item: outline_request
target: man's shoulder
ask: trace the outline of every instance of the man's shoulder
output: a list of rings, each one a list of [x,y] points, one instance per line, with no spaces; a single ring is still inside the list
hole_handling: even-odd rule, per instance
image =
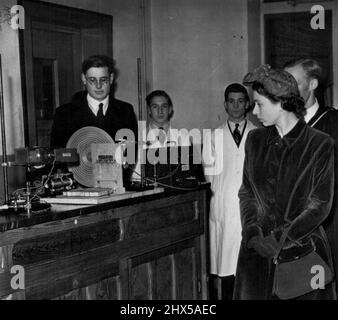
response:
[[[326,106],[326,107],[321,106],[313,118],[317,120],[318,123],[321,122],[337,121],[338,119],[338,109],[333,108],[335,107],[330,107]],[[312,120],[311,118],[310,122]]]
[[[77,107],[73,104],[70,101],[69,103],[63,104],[56,108],[55,113],[56,115],[60,115],[71,114]]]
[[[60,105],[56,110],[57,113],[70,113],[79,108],[79,106],[82,106],[85,101],[86,103],[86,93],[85,91],[81,91],[74,94],[71,99],[70,102]]]
[[[321,116],[319,116],[317,120],[311,125],[314,128],[324,132],[328,134],[334,138],[334,139],[338,139],[338,110],[332,107],[326,107],[321,109],[322,111]]]
[[[338,122],[338,109],[333,108],[335,107],[331,107],[329,108],[328,109],[328,113],[327,111],[326,117],[330,119],[330,121]]]
[[[227,122],[225,122],[221,124],[212,130],[219,130],[217,131],[222,130],[228,127]]]

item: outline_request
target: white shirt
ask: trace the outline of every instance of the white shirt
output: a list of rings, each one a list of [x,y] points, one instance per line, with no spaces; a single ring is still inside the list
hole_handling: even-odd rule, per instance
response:
[[[87,97],[87,101],[89,106],[91,110],[94,114],[96,117],[99,109],[99,104],[102,103],[103,103],[103,114],[105,115],[107,111],[109,103],[109,94],[104,100],[100,101],[99,101],[90,96],[88,92]]]
[[[159,135],[161,134],[165,134],[165,138],[162,145],[156,145],[156,147],[166,146],[164,144],[166,144],[167,141],[170,140],[170,128],[171,130],[169,123],[164,124],[161,128],[154,124],[155,123],[150,123],[147,129],[147,139],[148,145],[151,145],[157,142],[159,142]]]
[[[152,122],[150,122],[148,126],[148,131],[152,129],[159,129],[160,127],[158,126],[154,123]],[[170,127],[170,126],[169,122],[165,123],[164,122],[163,127],[162,125],[161,128],[163,128],[164,131],[168,132],[168,131]]]
[[[319,105],[317,99],[315,99],[315,103],[310,107],[306,109],[306,113],[304,117],[305,122],[308,123],[314,115],[315,115],[319,108]]]

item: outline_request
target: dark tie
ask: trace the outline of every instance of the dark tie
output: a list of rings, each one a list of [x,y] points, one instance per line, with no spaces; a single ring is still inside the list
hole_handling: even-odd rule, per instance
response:
[[[241,138],[241,134],[239,130],[239,124],[235,124],[235,128],[233,132],[233,137],[236,144],[238,147],[240,144]]]
[[[100,103],[99,105],[99,109],[97,113],[97,118],[101,126],[102,124],[103,126],[104,120],[103,107],[103,103]]]

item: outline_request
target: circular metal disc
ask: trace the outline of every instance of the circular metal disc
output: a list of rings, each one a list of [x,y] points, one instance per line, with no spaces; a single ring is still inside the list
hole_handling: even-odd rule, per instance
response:
[[[79,159],[80,163],[79,166],[69,166],[69,170],[73,172],[75,180],[82,185],[89,187],[94,187],[93,166],[91,156],[91,144],[96,143],[114,143],[114,142],[110,135],[106,132],[100,128],[87,126],[80,129],[75,132],[70,138],[67,144],[66,148],[76,148],[79,155]]]

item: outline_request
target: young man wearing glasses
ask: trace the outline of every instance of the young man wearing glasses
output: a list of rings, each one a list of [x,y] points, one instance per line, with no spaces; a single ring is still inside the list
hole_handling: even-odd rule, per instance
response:
[[[133,131],[135,136],[135,142],[137,139],[137,120],[132,105],[128,103],[115,99],[113,95],[112,85],[114,80],[114,62],[110,57],[101,55],[90,56],[90,57],[83,61],[81,78],[86,90],[75,94],[70,103],[60,106],[56,111],[53,123],[51,135],[51,147],[65,147],[72,134],[82,127],[91,126],[97,127],[104,130],[115,140],[116,133],[121,129],[129,129]]]

